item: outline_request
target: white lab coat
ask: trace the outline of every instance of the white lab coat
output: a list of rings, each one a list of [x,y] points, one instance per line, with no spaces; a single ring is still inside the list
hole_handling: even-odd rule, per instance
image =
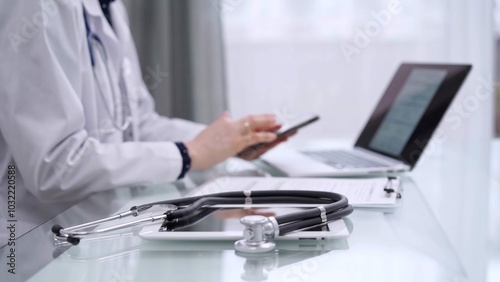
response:
[[[17,166],[16,183],[17,218],[21,221],[36,225],[68,204],[45,204],[45,202],[64,201],[79,199],[91,193],[113,188],[144,185],[175,180],[181,172],[182,158],[173,141],[185,141],[193,137],[202,129],[201,125],[182,120],[162,117],[155,113],[153,100],[143,81],[124,6],[119,0],[111,4],[113,28],[107,23],[97,0],[16,0],[0,2],[0,188],[0,216],[6,218],[7,188],[6,177],[8,164]],[[102,40],[108,57],[107,61],[96,61],[96,73],[102,78],[103,95],[99,94],[90,59],[83,14],[83,7],[87,10],[89,26]],[[133,131],[132,142],[124,142],[123,132],[111,126],[111,116],[105,107],[109,107],[114,117],[121,121],[122,94],[113,97],[109,87],[114,87],[116,94],[127,92],[131,111]],[[107,63],[111,79],[107,79],[102,67]],[[0,228],[6,222],[1,218]]]

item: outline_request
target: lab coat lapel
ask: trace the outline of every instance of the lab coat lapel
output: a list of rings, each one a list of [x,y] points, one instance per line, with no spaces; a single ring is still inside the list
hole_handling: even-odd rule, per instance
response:
[[[89,25],[92,31],[97,34],[102,41],[106,50],[106,53],[109,61],[108,64],[110,64],[117,73],[119,73],[123,56],[123,51],[119,40],[114,31],[104,16],[98,0],[82,0],[83,4],[88,16]]]

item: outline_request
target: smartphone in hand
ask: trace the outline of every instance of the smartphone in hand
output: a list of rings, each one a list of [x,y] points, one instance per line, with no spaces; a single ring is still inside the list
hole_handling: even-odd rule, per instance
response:
[[[319,120],[319,116],[314,114],[310,114],[308,115],[302,116],[298,118],[293,120],[282,127],[276,132],[278,138],[274,142],[287,137],[294,133],[299,129],[312,123]],[[255,145],[247,147],[247,148],[240,152],[237,156],[242,157],[249,155],[257,150],[269,145],[269,143],[260,143]]]

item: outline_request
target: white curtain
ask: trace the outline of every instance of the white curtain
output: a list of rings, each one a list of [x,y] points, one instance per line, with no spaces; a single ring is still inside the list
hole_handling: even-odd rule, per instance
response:
[[[160,0],[142,1],[124,0],[129,11],[130,25],[136,44],[141,62],[144,77],[149,79],[145,82],[156,101],[156,110],[162,115],[185,118],[204,123],[210,123],[226,110],[225,75],[223,59],[223,51],[221,39],[221,24],[214,0],[174,0],[166,1]]]

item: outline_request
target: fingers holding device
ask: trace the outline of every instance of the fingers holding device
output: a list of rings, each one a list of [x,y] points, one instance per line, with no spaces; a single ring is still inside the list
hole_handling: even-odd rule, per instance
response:
[[[275,116],[271,114],[250,115],[238,120],[234,119],[226,112],[193,139],[185,143],[191,159],[191,165],[192,169],[206,169],[231,157],[236,155],[241,158],[248,160],[254,159],[275,146],[285,141],[299,129],[319,119],[318,115],[309,115],[298,118],[284,126],[277,122]]]
[[[319,120],[319,115],[309,114],[296,119],[284,126],[280,128],[275,132],[277,136],[275,140],[271,142],[262,142],[248,147],[242,151],[238,153],[238,157],[245,159],[253,159],[259,156],[270,149],[283,142],[287,140],[287,138],[295,134],[299,129]]]
[[[186,146],[188,150],[192,163],[192,169],[206,169],[235,155],[247,147],[257,144],[273,142],[277,137],[276,131],[282,126],[276,120],[275,116],[271,114],[251,115],[241,119],[232,119],[227,112],[222,115],[214,122],[208,126],[191,141],[186,142]]]

